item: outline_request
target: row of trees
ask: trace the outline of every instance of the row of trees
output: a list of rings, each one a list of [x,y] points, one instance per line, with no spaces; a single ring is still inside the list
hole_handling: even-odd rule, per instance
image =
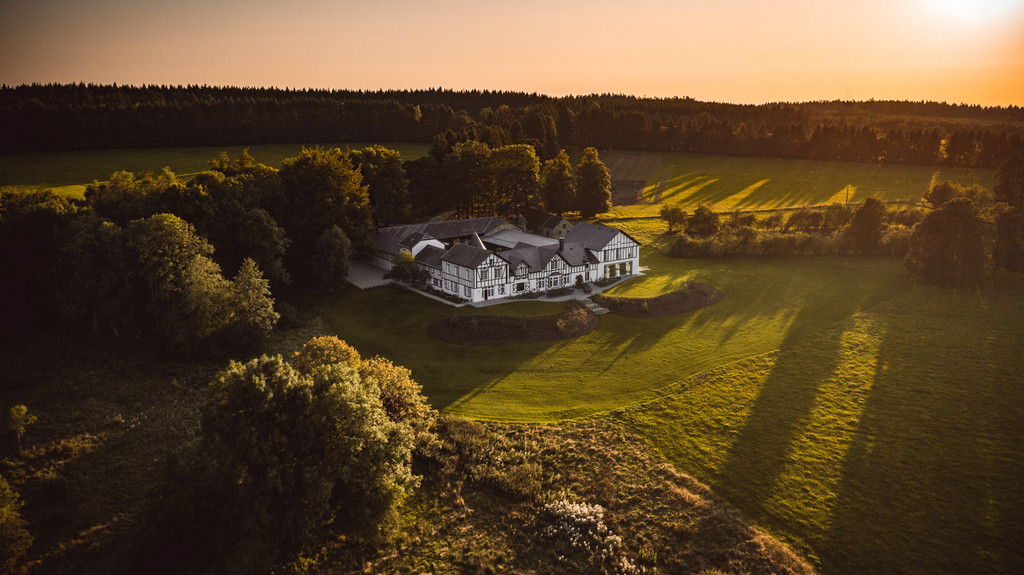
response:
[[[66,321],[92,333],[153,339],[172,351],[186,353],[248,347],[262,339],[278,320],[270,291],[322,282],[333,288],[345,279],[350,256],[368,254],[372,248],[374,206],[360,170],[367,170],[369,182],[385,181],[394,152],[371,149],[359,156],[360,169],[340,150],[306,149],[278,170],[257,163],[246,153],[236,160],[223,155],[211,162],[211,169],[184,183],[166,169],[162,174],[115,173],[109,181],[88,186],[82,202],[46,190],[0,195],[0,298],[5,304],[5,327],[12,331],[45,319]],[[396,168],[405,193],[400,163]]]
[[[871,196],[855,210],[843,205],[800,209],[785,216],[777,212],[758,218],[752,214],[733,213],[724,217],[702,204],[691,215],[677,206],[664,206],[660,215],[670,229],[681,228],[668,253],[680,257],[771,256],[802,254],[823,255],[841,254],[892,255],[904,258],[908,270],[932,283],[955,286],[975,286],[987,283],[993,269],[1000,268],[1015,272],[1024,271],[1024,158],[1017,158],[1003,164],[997,172],[997,184],[992,194],[980,188],[966,188],[947,182],[934,183],[922,196],[931,209],[917,208],[891,210],[880,200]]]
[[[532,144],[542,159],[552,159],[562,147],[587,147],[846,160],[852,161],[951,165],[963,167],[994,167],[1011,154],[1024,152],[1024,111],[1018,108],[989,108],[918,102],[825,102],[747,106],[699,102],[686,98],[654,99],[615,95],[571,96],[560,98],[510,92],[426,90],[373,92],[153,86],[36,85],[0,88],[0,122],[22,136],[0,144],[0,151],[16,151],[130,147],[212,146],[351,141],[395,141],[428,142],[436,136],[473,132],[472,138],[496,148],[512,144]]]
[[[457,142],[437,160],[433,155],[404,164],[396,151],[377,146],[347,152],[339,149],[304,148],[298,156],[285,160],[279,170],[258,163],[245,151],[236,159],[224,153],[210,162],[210,169],[184,182],[166,168],[161,174],[117,172],[107,181],[87,185],[84,203],[45,190],[0,195],[0,291],[11,330],[46,317],[64,319],[81,328],[116,337],[153,337],[179,353],[251,345],[267,334],[278,318],[270,292],[317,283],[331,289],[344,284],[351,258],[371,255],[374,229],[453,209],[464,217],[479,215],[513,217],[527,206],[545,203],[556,213],[574,211],[586,218],[610,208],[610,175],[595,149],[588,148],[574,169],[564,151],[542,165],[531,145],[509,145],[494,149],[474,140]]]
[[[528,207],[541,204],[554,213],[578,212],[585,219],[607,210],[611,207],[610,174],[594,148],[587,148],[574,169],[566,152],[562,149],[556,157],[542,164],[533,147],[521,144],[504,146],[493,149],[478,141],[470,140],[456,143],[437,160],[433,155],[413,162],[410,171],[411,188],[422,192],[416,196],[431,195],[431,200],[417,204],[435,209],[454,208],[460,217],[497,216],[512,219]]]

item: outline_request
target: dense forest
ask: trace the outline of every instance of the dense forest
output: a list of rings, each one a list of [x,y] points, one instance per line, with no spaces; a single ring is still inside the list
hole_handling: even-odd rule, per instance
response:
[[[356,141],[433,142],[440,147],[473,139],[495,147],[514,144],[532,144],[542,159],[552,159],[563,147],[639,150],[917,164],[940,164],[964,167],[997,167],[1004,158],[1024,151],[1024,109],[925,102],[888,101],[784,103],[745,105],[701,102],[688,98],[655,99],[613,94],[559,97],[500,91],[405,90],[397,91],[303,90],[193,86],[37,85],[0,88],[0,120],[15,137],[0,143],[3,152],[142,147],[237,146],[273,143],[303,143]]]

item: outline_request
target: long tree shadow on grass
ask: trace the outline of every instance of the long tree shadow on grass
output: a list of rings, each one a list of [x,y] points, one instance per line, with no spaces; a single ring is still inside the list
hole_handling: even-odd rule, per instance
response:
[[[897,573],[1024,573],[1024,460],[1018,443],[1024,435],[1024,389],[1019,355],[1024,346],[1024,334],[1014,322],[1016,296],[1005,294],[995,297],[950,293],[930,296],[941,303],[888,310],[882,317],[887,323],[877,357],[877,372],[843,462],[830,528],[819,550],[824,572]]]
[[[789,327],[784,341],[768,376],[725,460],[712,481],[712,486],[751,515],[763,515],[765,503],[773,496],[778,481],[790,462],[789,456],[793,443],[808,423],[822,383],[832,376],[838,364],[842,333],[840,329],[822,332],[815,346],[817,353],[805,354],[793,349],[796,342],[803,339],[808,329],[806,325],[817,326],[821,323],[808,308],[801,308]]]

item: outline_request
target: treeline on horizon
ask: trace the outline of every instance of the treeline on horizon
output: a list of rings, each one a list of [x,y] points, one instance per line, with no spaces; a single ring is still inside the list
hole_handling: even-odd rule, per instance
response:
[[[459,141],[478,140],[494,147],[516,144],[532,144],[542,159],[551,159],[564,147],[673,152],[992,168],[1013,155],[1024,153],[1024,108],[900,101],[778,103],[749,105],[702,102],[689,98],[655,99],[616,94],[556,97],[516,92],[442,89],[370,91],[188,86],[128,86],[83,84],[0,86],[0,120],[15,137],[3,140],[2,152],[57,151],[88,149],[259,145],[264,144],[366,141],[425,142],[444,149]]]

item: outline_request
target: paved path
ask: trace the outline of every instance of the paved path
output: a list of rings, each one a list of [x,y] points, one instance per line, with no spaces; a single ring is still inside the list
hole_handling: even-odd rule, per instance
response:
[[[381,269],[364,262],[355,261],[351,261],[350,266],[349,273],[347,278],[348,282],[362,289],[367,289],[387,285],[391,280],[383,278],[385,271]]]

